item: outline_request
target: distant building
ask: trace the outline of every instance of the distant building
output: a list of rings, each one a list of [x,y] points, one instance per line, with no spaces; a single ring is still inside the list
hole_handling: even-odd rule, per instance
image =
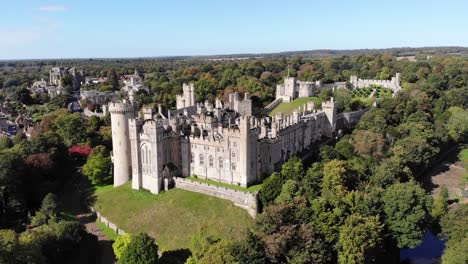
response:
[[[73,86],[73,90],[78,90],[83,82],[84,82],[84,75],[83,71],[77,71],[74,66],[69,68],[59,67],[52,67],[49,72],[49,83],[58,87],[62,87],[61,81],[64,76],[68,74],[72,76]]]
[[[5,115],[1,114],[0,115],[0,132],[4,134],[9,136],[13,136],[16,135],[17,131],[17,127],[15,123],[9,120],[8,119]]]
[[[142,78],[139,74],[136,68],[134,74],[130,75],[123,75],[121,78],[124,84],[124,86],[122,89],[123,91],[128,92],[131,90],[137,92],[140,90],[144,90],[148,91],[148,88],[144,87]]]
[[[117,93],[112,91],[102,91],[90,90],[84,91],[86,90],[81,90],[80,94],[80,98],[86,100],[86,102],[103,105],[103,104],[107,104],[116,100],[117,98]]]
[[[385,80],[365,79],[361,79],[356,76],[351,76],[350,78],[350,82],[351,86],[355,89],[370,87],[374,86],[381,86],[388,89],[392,90],[394,93],[398,92],[402,89],[400,85],[401,79],[401,75],[400,73],[396,73],[396,75],[389,80]]]
[[[320,81],[310,82],[300,81],[293,77],[285,77],[283,84],[278,84],[276,88],[276,100],[280,100],[283,102],[289,102],[300,97],[308,97],[316,95],[323,89],[330,88],[334,91],[341,89],[346,88],[346,82],[337,82],[329,84],[324,84]],[[390,89],[395,93],[401,91],[400,80],[401,73],[396,73],[395,77],[390,80],[361,79],[356,76],[351,76],[350,81],[351,89],[357,89],[375,86],[381,86],[385,88]]]
[[[84,83],[85,85],[96,84],[100,84],[108,82],[108,78],[106,77],[98,77],[100,78],[94,77],[85,77],[85,81]]]

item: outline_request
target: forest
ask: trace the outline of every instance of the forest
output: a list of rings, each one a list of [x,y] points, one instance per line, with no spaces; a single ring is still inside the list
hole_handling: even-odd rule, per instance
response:
[[[175,95],[181,93],[182,83],[194,83],[197,88],[197,99],[212,101],[233,91],[252,93],[255,108],[261,108],[273,100],[276,86],[288,73],[302,80],[321,80],[325,83],[348,80],[352,74],[363,78],[388,79],[397,72],[401,72],[403,90],[395,97],[383,97],[362,118],[355,129],[322,148],[313,162],[302,162],[299,157],[293,157],[276,172],[266,178],[259,193],[262,209],[248,235],[240,241],[223,240],[216,237],[204,237],[197,241],[198,249],[192,252],[185,263],[399,263],[399,249],[418,247],[427,229],[447,240],[447,247],[442,258],[442,264],[465,263],[468,259],[468,206],[449,199],[445,190],[436,199],[422,186],[424,172],[437,163],[441,156],[455,146],[466,146],[468,138],[468,57],[443,54],[415,61],[401,60],[390,54],[333,55],[325,58],[305,57],[256,58],[236,61],[170,58],[158,59],[84,60],[66,61],[67,66],[75,66],[88,76],[109,78],[112,89],[119,90],[118,77],[138,70],[150,92],[138,94],[139,104],[161,104],[169,109],[175,107]],[[13,106],[14,112],[35,117],[35,132],[28,140],[22,131],[13,139],[6,137],[0,139],[0,263],[72,263],[76,256],[92,257],[97,241],[67,211],[62,201],[70,182],[77,181],[81,172],[95,185],[111,183],[111,137],[109,116],[87,118],[64,109],[70,99],[70,94],[53,100],[32,95],[26,89],[35,80],[46,79],[51,65],[60,65],[61,61],[36,61],[32,62],[2,62],[0,70],[1,100]],[[125,249],[120,263],[132,263],[137,255],[147,258],[141,263],[158,263],[153,239],[137,233],[134,240],[124,236],[119,242]],[[326,91],[320,97],[334,96],[342,110],[353,107],[352,92]],[[468,184],[467,175],[461,184]]]

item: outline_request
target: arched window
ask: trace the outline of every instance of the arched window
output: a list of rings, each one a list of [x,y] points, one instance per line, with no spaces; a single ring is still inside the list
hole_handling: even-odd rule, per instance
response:
[[[204,164],[204,158],[203,154],[200,154],[199,157],[199,165],[203,166]]]
[[[231,156],[232,158],[236,158],[236,152],[234,151],[232,151]]]
[[[223,162],[224,162],[222,157],[219,157],[218,160],[218,168],[222,169],[223,167]]]
[[[214,165],[214,159],[212,155],[210,155],[209,158],[209,167],[213,167]]]
[[[236,163],[232,163],[231,166],[231,168],[234,172],[236,169]]]
[[[193,152],[191,154],[191,163],[194,163],[195,161],[195,156]]]

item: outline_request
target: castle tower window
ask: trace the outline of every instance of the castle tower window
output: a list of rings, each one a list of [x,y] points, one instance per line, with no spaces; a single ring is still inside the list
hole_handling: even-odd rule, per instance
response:
[[[236,169],[236,163],[232,163],[231,166],[231,168],[234,172]]]
[[[193,152],[191,154],[191,163],[194,163],[195,161],[195,156]]]
[[[214,165],[214,160],[212,155],[210,155],[209,158],[209,167],[213,167]]]
[[[231,156],[233,158],[237,157],[236,156],[236,152],[234,151],[232,151]]]
[[[219,157],[218,160],[218,166],[221,170],[223,167],[223,162],[224,162],[222,157]]]
[[[199,157],[199,165],[203,166],[204,164],[204,158],[203,154],[200,154]]]

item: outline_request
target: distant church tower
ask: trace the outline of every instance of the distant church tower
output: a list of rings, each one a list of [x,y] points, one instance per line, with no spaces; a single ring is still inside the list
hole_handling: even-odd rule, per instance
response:
[[[133,118],[135,114],[135,110],[134,105],[126,102],[121,103],[109,103],[109,111],[111,115],[111,128],[112,132],[114,173],[114,188],[125,183],[130,179],[131,171],[131,153],[129,135],[129,118]]]

